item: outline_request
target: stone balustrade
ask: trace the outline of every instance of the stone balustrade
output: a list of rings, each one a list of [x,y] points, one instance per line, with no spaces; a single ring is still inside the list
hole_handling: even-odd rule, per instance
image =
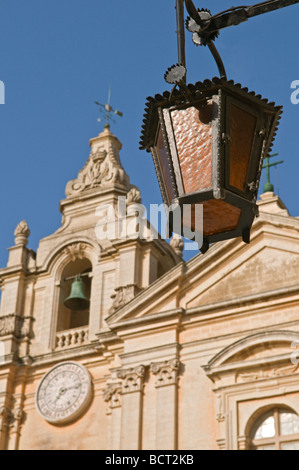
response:
[[[55,348],[58,349],[62,349],[66,348],[85,344],[88,342],[89,334],[89,327],[81,327],[56,333],[56,337]]]

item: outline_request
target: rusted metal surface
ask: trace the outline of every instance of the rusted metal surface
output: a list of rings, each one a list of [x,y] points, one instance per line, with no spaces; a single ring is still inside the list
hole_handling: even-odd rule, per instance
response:
[[[212,148],[212,100],[206,106],[197,108],[193,107],[183,110],[175,110],[171,112],[173,126],[184,187],[186,193],[204,190],[211,187],[211,170]]]

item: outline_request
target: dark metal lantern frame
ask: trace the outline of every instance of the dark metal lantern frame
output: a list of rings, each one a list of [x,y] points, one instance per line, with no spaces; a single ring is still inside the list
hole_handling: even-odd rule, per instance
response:
[[[185,204],[191,204],[193,209],[196,204],[203,204],[203,244],[200,251],[205,252],[211,243],[241,236],[244,242],[250,243],[250,229],[258,210],[256,202],[263,160],[271,149],[282,110],[282,108],[241,86],[225,79],[214,78],[212,81],[208,80],[191,85],[147,99],[140,148],[152,153],[158,179],[164,203],[169,206],[177,203],[183,212]]]

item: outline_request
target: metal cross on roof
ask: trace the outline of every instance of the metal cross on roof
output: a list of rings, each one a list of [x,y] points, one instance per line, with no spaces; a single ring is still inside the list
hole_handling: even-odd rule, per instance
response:
[[[274,190],[274,186],[271,184],[270,179],[270,167],[275,166],[284,162],[285,161],[281,161],[270,163],[268,159],[278,155],[278,153],[274,153],[265,157],[265,163],[263,167],[261,168],[266,169],[266,175],[267,181],[264,186],[263,189],[264,193],[267,192],[273,192]]]
[[[101,112],[105,120],[105,125],[104,127],[109,129],[110,127],[110,121],[114,122],[115,124],[115,120],[112,118],[112,114],[118,115],[118,116],[122,117],[123,113],[118,110],[114,109],[113,108],[110,104],[111,94],[111,87],[110,87],[108,95],[108,100],[107,104],[102,104],[95,100],[95,104],[100,107],[100,112]],[[102,118],[98,118],[98,122],[100,122]]]

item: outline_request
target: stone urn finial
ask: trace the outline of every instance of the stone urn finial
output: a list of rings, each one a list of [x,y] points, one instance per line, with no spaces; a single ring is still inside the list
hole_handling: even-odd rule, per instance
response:
[[[136,186],[132,186],[130,190],[127,194],[127,203],[128,207],[129,205],[137,203],[137,204],[141,204],[142,201],[140,191]]]
[[[30,230],[26,221],[24,220],[19,223],[14,233],[15,237],[15,245],[20,245],[25,247],[27,245],[29,236],[30,236]]]
[[[137,211],[139,213],[140,213],[142,198],[141,200],[141,195],[140,191],[136,186],[132,186],[130,190],[127,194],[127,202],[126,200],[127,206],[127,215],[135,215]]]
[[[176,234],[173,234],[173,237],[170,242],[170,245],[173,249],[177,255],[177,256],[181,258],[183,257],[184,243],[184,242],[181,236]]]

